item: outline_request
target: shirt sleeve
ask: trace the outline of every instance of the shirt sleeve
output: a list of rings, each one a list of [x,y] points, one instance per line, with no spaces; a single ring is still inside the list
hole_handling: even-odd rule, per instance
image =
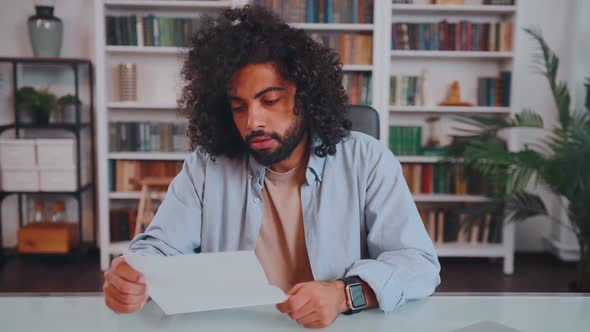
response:
[[[357,276],[369,284],[376,296],[379,306],[383,311],[390,312],[410,300],[423,298],[432,295],[435,289],[440,283],[440,266],[433,244],[424,227],[414,201],[403,177],[400,164],[389,150],[383,148],[368,175],[365,212],[365,219],[367,230],[367,243],[369,258],[355,262],[345,276]]]
[[[202,198],[204,178],[205,157],[194,151],[184,162],[182,169],[173,180],[170,185],[163,201],[145,232],[137,235],[131,243],[129,249],[134,252],[161,255],[174,255],[194,253],[196,249],[200,247],[201,237],[202,205]]]

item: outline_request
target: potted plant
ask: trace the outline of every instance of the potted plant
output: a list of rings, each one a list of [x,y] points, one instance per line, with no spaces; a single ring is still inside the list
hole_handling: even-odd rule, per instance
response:
[[[505,221],[521,221],[534,216],[544,216],[575,232],[580,249],[580,258],[576,282],[576,290],[590,292],[590,78],[585,83],[586,93],[585,110],[574,111],[570,109],[571,98],[566,83],[556,81],[556,77],[560,61],[537,30],[524,29],[539,45],[541,53],[537,65],[548,81],[550,90],[555,102],[559,120],[557,125],[553,128],[545,141],[525,145],[524,149],[516,152],[509,151],[506,146],[498,143],[498,132],[517,127],[530,127],[543,128],[542,118],[535,112],[528,110],[523,111],[508,119],[494,119],[479,117],[461,117],[460,121],[470,126],[464,129],[471,139],[451,144],[447,152],[449,161],[462,162],[466,172],[477,172],[489,177],[494,183],[495,190],[489,202],[472,209],[470,213],[477,214],[488,213],[492,211],[503,211]],[[550,216],[541,198],[536,193],[526,190],[527,184],[532,183],[544,185],[552,192],[564,200],[569,223]]]
[[[33,123],[40,125],[48,125],[50,117],[52,111],[64,108],[69,105],[73,105],[80,100],[78,100],[72,95],[66,95],[59,98],[47,89],[37,90],[31,87],[23,87],[18,90],[16,94],[16,104],[19,111],[29,111],[31,114]]]

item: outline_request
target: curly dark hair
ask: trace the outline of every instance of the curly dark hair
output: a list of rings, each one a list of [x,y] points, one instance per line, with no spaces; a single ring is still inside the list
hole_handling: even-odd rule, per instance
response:
[[[304,128],[310,136],[321,138],[321,144],[314,149],[314,153],[321,157],[334,154],[338,143],[350,133],[351,122],[345,118],[346,93],[342,85],[342,65],[336,52],[315,41],[303,31],[289,26],[274,14],[263,7],[246,5],[242,8],[227,10],[216,18],[208,17],[192,38],[192,46],[186,58],[181,74],[186,84],[178,101],[180,113],[189,118],[188,133],[193,148],[200,148],[213,156],[225,156],[234,158],[244,154],[246,147],[234,123],[227,94],[228,88],[235,73],[248,64],[273,63],[282,77],[296,85],[295,112],[302,112]]]

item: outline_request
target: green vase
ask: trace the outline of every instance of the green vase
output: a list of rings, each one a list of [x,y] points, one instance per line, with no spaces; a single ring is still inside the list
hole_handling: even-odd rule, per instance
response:
[[[53,15],[54,6],[35,6],[36,12],[34,16],[29,17],[27,24],[28,26],[29,34],[34,56],[39,57],[59,57],[62,43],[63,28],[61,20]]]

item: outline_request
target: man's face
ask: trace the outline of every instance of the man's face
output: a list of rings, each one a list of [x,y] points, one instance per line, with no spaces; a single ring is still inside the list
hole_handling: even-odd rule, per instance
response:
[[[251,64],[242,68],[234,75],[228,94],[233,119],[238,130],[253,157],[265,166],[270,166],[288,158],[301,141],[304,135],[301,117],[294,113],[296,88],[294,83],[283,80],[281,76],[275,69],[274,64],[266,63],[264,64]]]

